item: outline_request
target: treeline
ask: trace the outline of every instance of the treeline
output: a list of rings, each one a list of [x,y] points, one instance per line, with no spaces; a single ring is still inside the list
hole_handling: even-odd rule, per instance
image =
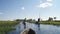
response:
[[[37,20],[33,19],[26,19],[26,22],[31,22],[29,23],[34,22]],[[14,21],[20,21],[21,22],[25,20],[23,19],[17,19]]]
[[[44,20],[40,19],[40,21],[51,21],[60,22],[60,20],[55,20],[58,18],[55,17],[51,18],[53,17],[49,17],[48,20]],[[26,17],[26,22],[34,22],[38,20],[37,18],[37,20],[33,19],[27,19]],[[20,21],[20,22],[24,20],[25,19],[17,19],[14,21]]]

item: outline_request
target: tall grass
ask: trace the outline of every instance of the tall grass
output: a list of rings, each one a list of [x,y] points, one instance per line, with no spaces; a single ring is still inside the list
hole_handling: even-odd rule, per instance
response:
[[[0,28],[0,34],[5,34],[10,31],[15,30],[15,28]]]
[[[18,21],[0,21],[0,27],[3,26],[13,26],[19,23]]]
[[[17,21],[0,21],[0,34],[6,34],[6,32],[11,31],[16,29],[14,28],[11,27],[14,26],[18,24],[19,23],[21,22]]]
[[[60,25],[60,21],[41,21],[41,24],[47,24],[56,25]]]

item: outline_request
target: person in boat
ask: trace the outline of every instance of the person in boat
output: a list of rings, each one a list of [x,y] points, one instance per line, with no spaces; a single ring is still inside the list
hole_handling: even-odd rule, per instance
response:
[[[40,25],[40,18],[38,18],[38,25]]]
[[[40,18],[38,18],[38,28],[40,31]]]
[[[37,20],[35,24],[39,25],[38,26],[39,31],[40,29],[40,18],[38,18],[38,22]]]
[[[26,29],[22,32],[20,33],[23,34],[36,34],[35,31],[30,28]]]
[[[40,25],[40,18],[37,19],[39,20],[34,23]]]
[[[24,29],[26,28],[26,22],[25,24],[26,21],[26,17],[23,21]]]

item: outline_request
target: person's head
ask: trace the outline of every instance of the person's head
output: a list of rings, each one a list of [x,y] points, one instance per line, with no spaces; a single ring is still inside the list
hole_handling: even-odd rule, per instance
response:
[[[36,34],[35,31],[30,28],[25,30],[21,33],[24,34]]]

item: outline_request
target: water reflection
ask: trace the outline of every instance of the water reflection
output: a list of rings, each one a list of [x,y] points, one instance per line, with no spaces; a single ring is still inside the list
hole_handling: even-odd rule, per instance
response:
[[[26,28],[30,28],[34,30],[36,30],[34,31],[38,34],[60,34],[60,27],[58,27],[51,25],[43,25],[41,24],[39,28],[39,26],[35,24],[31,24],[26,22]],[[21,22],[20,24],[16,26],[16,30],[9,32],[7,33],[10,34],[19,34],[24,30],[24,26]],[[19,29],[19,27],[20,27],[20,28]]]
[[[26,24],[25,21],[26,23],[26,18],[25,18],[22,23],[23,23],[24,27],[24,30],[26,28]]]
[[[25,22],[21,23],[23,24],[25,30],[26,26],[26,23]]]
[[[39,24],[35,24],[38,29],[39,31],[40,29],[40,24],[38,25]]]

